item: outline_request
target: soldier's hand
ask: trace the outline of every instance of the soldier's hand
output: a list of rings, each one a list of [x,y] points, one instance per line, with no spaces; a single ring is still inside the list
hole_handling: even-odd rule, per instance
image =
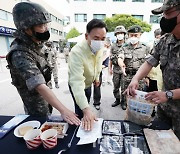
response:
[[[125,65],[121,67],[123,68],[121,68],[124,76],[128,76],[127,75],[125,71],[125,66]]]
[[[78,126],[78,124],[79,126],[81,122],[79,118],[76,116],[79,116],[70,110],[68,109],[64,110],[63,111],[61,114],[64,120],[68,123],[72,125],[74,124]]]
[[[167,96],[166,98],[166,93],[161,91],[152,91],[154,92],[149,92],[149,93],[145,95],[145,99],[150,101],[156,104],[158,104],[163,103],[168,101]]]
[[[84,115],[82,119],[82,127],[87,131],[91,131],[93,127],[94,121],[97,121],[96,115],[93,113],[89,107],[88,107],[84,109],[83,108],[83,113]]]
[[[126,94],[128,96],[133,96],[133,98],[136,94],[135,90],[138,89],[139,84],[138,81],[139,80],[133,80],[132,78],[131,82],[128,87],[124,92],[123,94],[125,95]]]

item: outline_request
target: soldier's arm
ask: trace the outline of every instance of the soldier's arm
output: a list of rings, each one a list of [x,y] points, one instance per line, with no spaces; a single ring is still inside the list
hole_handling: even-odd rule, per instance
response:
[[[35,88],[38,92],[45,100],[59,111],[62,115],[62,116],[68,123],[73,124],[79,125],[80,124],[80,120],[76,117],[75,113],[74,113],[65,107],[57,98],[54,94],[51,89],[44,84],[41,84],[39,85]]]
[[[126,65],[125,67],[124,60],[124,49],[122,46],[119,51],[118,58],[118,64],[120,67],[124,75],[126,76],[125,69]]]

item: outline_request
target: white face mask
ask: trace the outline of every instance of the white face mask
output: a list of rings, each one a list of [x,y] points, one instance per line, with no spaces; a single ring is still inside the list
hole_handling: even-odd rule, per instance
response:
[[[91,50],[95,55],[96,53],[97,52],[104,47],[104,43],[106,42],[103,41],[95,40],[91,40],[91,46],[90,44]]]
[[[124,34],[119,34],[116,36],[118,40],[123,40],[124,38]]]
[[[139,38],[135,37],[131,37],[130,39],[129,37],[129,42],[134,45],[135,43],[136,45],[139,41]]]

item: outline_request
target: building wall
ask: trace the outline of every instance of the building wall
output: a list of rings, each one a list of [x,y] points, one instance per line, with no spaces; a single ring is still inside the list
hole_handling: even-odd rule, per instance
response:
[[[22,1],[27,1],[25,0],[0,0],[0,47],[1,45],[0,52],[0,56],[5,55],[8,53],[9,47],[11,43],[13,40],[12,34],[10,33],[5,33],[2,31],[11,31],[15,30],[15,27],[12,16],[12,10],[15,4]],[[30,1],[38,3],[45,7],[54,17],[53,19],[57,19],[56,20],[52,20],[51,25],[51,30],[50,28],[51,35],[50,40],[54,42],[56,48],[58,45],[58,50],[59,48],[59,41],[63,39],[64,39],[63,33],[63,23],[64,16],[57,11],[55,10],[47,4],[42,0],[30,0]],[[61,20],[62,22],[60,22]]]
[[[71,12],[70,19],[71,25],[72,27],[76,27],[80,32],[85,32],[86,23],[93,19],[93,14],[105,14],[107,18],[108,17],[112,17],[114,13],[115,14],[120,14],[139,15],[143,15],[143,21],[145,21],[148,23],[150,23],[150,15],[152,15],[151,10],[158,7],[162,5],[162,2],[158,3],[152,3],[151,0],[144,0],[144,2],[132,2],[132,0],[125,0],[125,2],[121,2],[117,1],[115,2],[112,0],[100,1],[88,0],[84,1],[80,1],[70,0],[69,4]],[[87,14],[87,22],[75,22],[75,14]],[[160,24],[152,24],[152,25],[156,27]]]

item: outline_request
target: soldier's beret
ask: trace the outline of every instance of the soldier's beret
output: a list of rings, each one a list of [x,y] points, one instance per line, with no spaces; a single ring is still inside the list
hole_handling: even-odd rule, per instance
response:
[[[128,33],[137,33],[142,32],[142,28],[138,25],[134,25],[130,27],[129,26]]]

